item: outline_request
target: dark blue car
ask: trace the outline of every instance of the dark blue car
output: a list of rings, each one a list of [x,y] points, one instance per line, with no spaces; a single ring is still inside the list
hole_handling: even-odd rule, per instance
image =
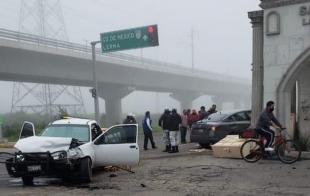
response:
[[[209,147],[210,144],[213,144],[224,138],[226,135],[233,134],[239,134],[250,126],[250,122],[251,110],[238,110],[240,111],[219,112],[212,114],[207,118],[197,122],[192,125],[192,130],[190,134],[190,138],[191,142],[199,143],[203,147]]]

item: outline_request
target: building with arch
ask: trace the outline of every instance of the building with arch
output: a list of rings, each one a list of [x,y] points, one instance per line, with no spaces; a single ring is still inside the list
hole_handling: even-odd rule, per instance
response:
[[[268,100],[274,100],[276,103],[276,114],[281,122],[288,128],[290,135],[296,136],[297,133],[301,136],[305,137],[310,135],[310,0],[261,0],[260,6],[263,10],[254,11],[247,13],[252,23],[253,35],[252,92],[252,124],[255,124],[258,116]],[[297,128],[300,131],[296,132]]]

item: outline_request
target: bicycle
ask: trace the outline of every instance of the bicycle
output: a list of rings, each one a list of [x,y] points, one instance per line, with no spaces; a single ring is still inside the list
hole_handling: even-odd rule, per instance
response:
[[[300,159],[301,153],[300,147],[292,140],[290,139],[286,139],[285,135],[282,133],[284,133],[284,129],[279,129],[279,134],[276,135],[275,138],[274,144],[271,146],[276,149],[275,150],[277,156],[280,161],[287,164],[291,164],[295,162]],[[262,158],[266,153],[265,148],[265,139],[263,136],[259,136],[257,140],[252,137],[256,134],[257,136],[255,128],[254,130],[246,130],[249,132],[245,134],[245,138],[249,139],[242,144],[240,151],[242,159],[246,161],[247,162],[252,163],[256,162]]]

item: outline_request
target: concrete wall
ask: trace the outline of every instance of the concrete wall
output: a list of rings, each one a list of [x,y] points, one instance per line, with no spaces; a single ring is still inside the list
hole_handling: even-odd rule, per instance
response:
[[[303,18],[308,19],[309,16],[303,17],[299,15],[300,7],[304,5],[308,7],[310,6],[310,3],[306,3],[304,4],[300,4],[268,9],[264,11],[264,67],[264,103],[269,100],[276,100],[276,90],[282,77],[286,72],[289,67],[292,63],[310,44],[310,25],[303,25]],[[279,14],[280,18],[280,34],[267,35],[267,26],[268,24],[267,17],[271,12],[275,12]]]
[[[302,6],[305,6],[310,14],[310,3],[304,3],[300,4],[275,8],[265,9],[264,12],[264,104],[269,100],[277,100],[277,89],[283,77],[292,77],[286,74],[288,70],[299,55],[303,53],[310,45],[310,15],[307,14],[303,16],[300,15],[300,10]],[[302,135],[308,135],[310,132],[310,112],[309,114],[310,106],[310,74],[309,63],[306,62],[299,65],[303,68],[297,72],[296,80],[299,82],[299,94],[298,98],[299,114],[298,121],[299,119],[299,126]],[[289,128],[290,99],[289,100],[290,95],[286,93],[281,95],[285,96],[285,104],[281,105],[280,113],[279,116],[285,126]],[[268,17],[272,14],[279,15],[279,32],[276,32],[276,25],[272,26],[274,23],[274,18],[270,21],[268,21]],[[275,30],[275,33],[268,32],[268,29]],[[269,26],[271,21],[271,26]]]

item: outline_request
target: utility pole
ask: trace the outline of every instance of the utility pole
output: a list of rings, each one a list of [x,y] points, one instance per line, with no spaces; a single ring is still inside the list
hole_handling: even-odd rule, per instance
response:
[[[92,95],[94,99],[94,103],[95,117],[96,120],[99,124],[99,108],[98,91],[98,84],[96,74],[96,44],[100,43],[100,41],[93,41],[92,43],[91,41],[92,55],[92,60],[93,78],[93,82],[94,88],[92,90]]]

